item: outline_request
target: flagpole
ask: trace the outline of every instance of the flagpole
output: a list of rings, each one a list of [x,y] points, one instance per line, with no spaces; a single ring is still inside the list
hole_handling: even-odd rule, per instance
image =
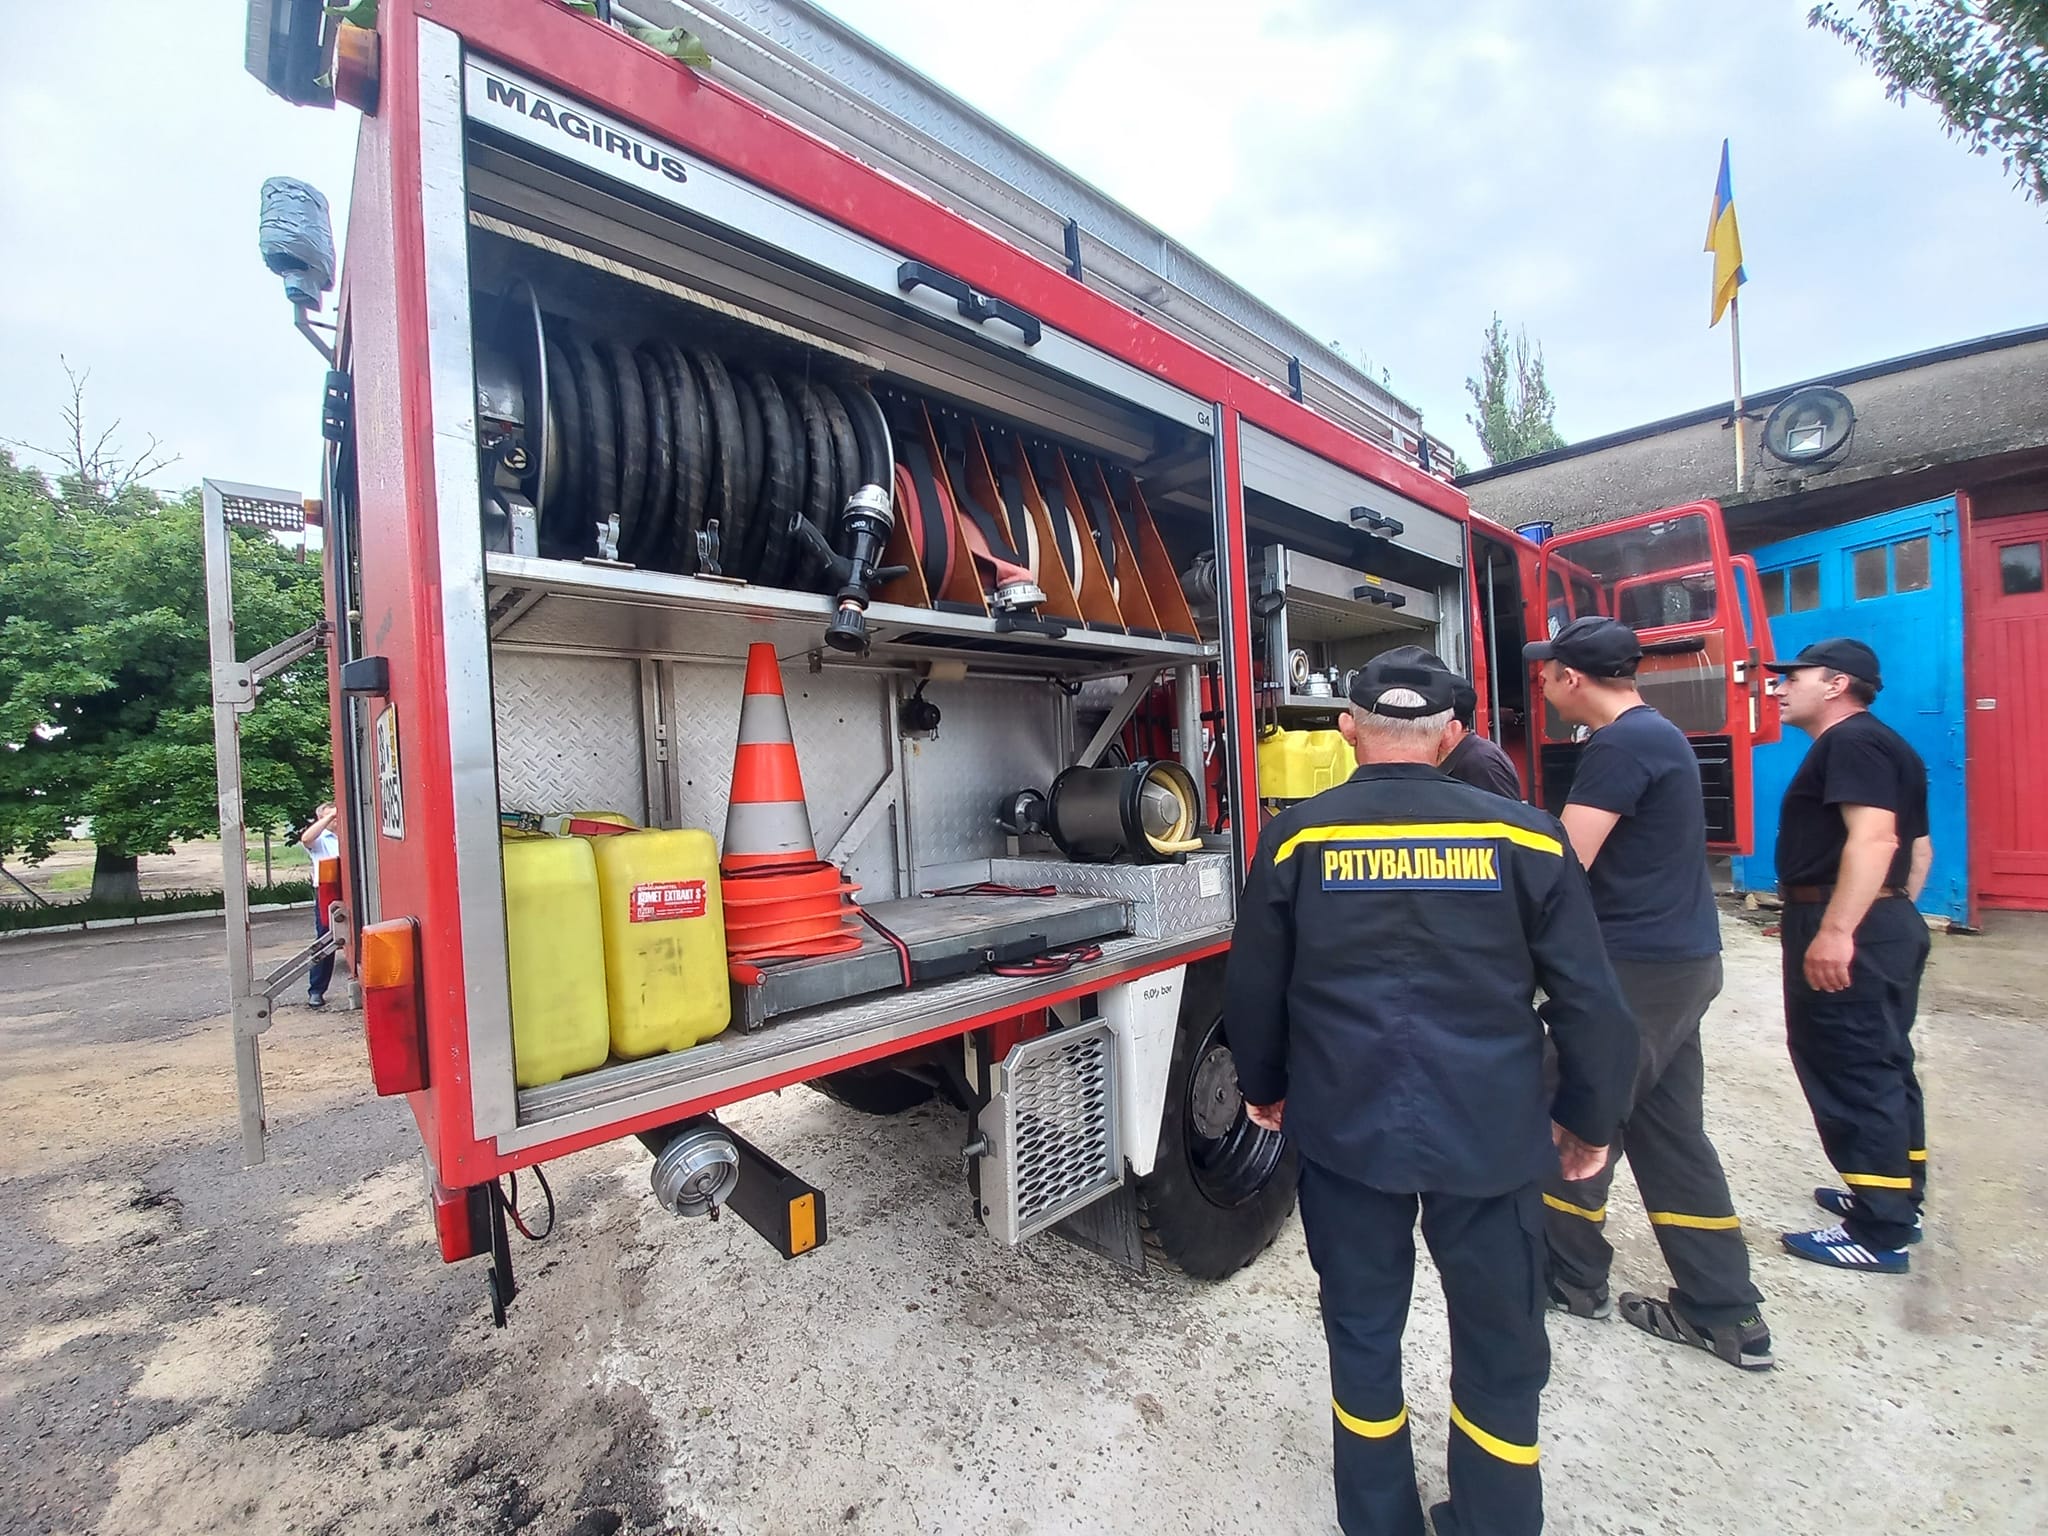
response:
[[[1738,291],[1730,295],[1729,304],[1733,366],[1733,418],[1736,489],[1738,496],[1746,492],[1746,448],[1744,432],[1744,410],[1742,380]]]

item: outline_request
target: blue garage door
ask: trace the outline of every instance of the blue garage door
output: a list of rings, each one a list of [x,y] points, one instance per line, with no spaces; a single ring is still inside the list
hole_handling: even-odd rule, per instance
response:
[[[1783,660],[1814,640],[1845,635],[1870,643],[1880,657],[1886,685],[1873,710],[1920,752],[1930,775],[1930,820],[1936,860],[1920,902],[1923,911],[1964,921],[1968,911],[1966,785],[1964,754],[1961,566],[1955,498],[1947,498],[1758,548],[1753,553],[1760,572],[1774,651]],[[1756,853],[1733,861],[1736,889],[1775,889],[1773,857],[1781,795],[1810,744],[1806,734],[1787,725],[1779,743],[1754,749]]]

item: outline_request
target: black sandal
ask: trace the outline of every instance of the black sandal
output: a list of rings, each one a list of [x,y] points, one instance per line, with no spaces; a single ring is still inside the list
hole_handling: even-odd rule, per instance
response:
[[[1737,1323],[1700,1326],[1689,1320],[1670,1301],[1624,1292],[1619,1299],[1619,1311],[1624,1320],[1659,1339],[1702,1349],[1743,1370],[1765,1370],[1774,1365],[1769,1327],[1758,1314]]]
[[[1551,1308],[1579,1318],[1605,1321],[1613,1316],[1614,1305],[1607,1287],[1603,1285],[1596,1290],[1589,1290],[1574,1286],[1554,1277],[1549,1282],[1548,1304]]]

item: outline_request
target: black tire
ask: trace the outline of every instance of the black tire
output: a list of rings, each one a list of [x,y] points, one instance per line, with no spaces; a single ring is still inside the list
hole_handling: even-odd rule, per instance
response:
[[[601,353],[610,368],[615,403],[620,525],[620,559],[637,562],[644,541],[645,507],[649,445],[646,403],[637,365],[631,353],[619,343],[608,340],[601,344]]]
[[[585,468],[582,482],[584,523],[592,528],[593,550],[595,525],[612,516],[618,509],[618,477],[615,403],[608,368],[585,339],[573,335],[566,344],[584,410],[582,443]]]
[[[1246,1266],[1272,1243],[1296,1203],[1298,1157],[1287,1138],[1259,1129],[1245,1116],[1223,1030],[1221,965],[1214,963],[1191,968],[1186,978],[1154,1171],[1136,1183],[1140,1224],[1148,1250],[1198,1280],[1220,1280]]]
[[[697,568],[696,533],[701,524],[710,483],[709,459],[715,450],[708,407],[698,377],[681,350],[673,342],[659,341],[655,346],[676,415],[674,512],[669,569],[681,573],[693,573]]]
[[[758,546],[755,530],[759,512],[763,449],[761,415],[758,400],[739,367],[728,361],[726,367],[733,386],[740,419],[743,447],[740,478],[736,491],[745,538],[735,542],[735,563],[728,566],[728,573],[751,580],[753,573],[738,552],[741,546],[757,552]]]
[[[804,444],[805,476],[802,515],[829,541],[837,472],[831,434],[819,396],[806,379],[792,378],[784,381],[784,392],[796,411],[798,431]],[[794,581],[809,590],[825,585],[825,569],[808,540],[798,540]]]
[[[804,544],[798,533],[799,525],[808,521],[806,510],[808,496],[811,450],[810,434],[802,413],[802,403],[792,380],[784,378],[776,381],[788,415],[792,477],[790,502],[783,526],[785,553],[778,585],[792,588],[802,588],[805,563]]]
[[[859,1113],[881,1116],[898,1114],[930,1101],[938,1093],[932,1084],[886,1066],[866,1065],[812,1079],[807,1085],[825,1097]]]
[[[788,521],[797,500],[799,489],[789,411],[779,388],[767,372],[749,367],[744,374],[757,400],[763,431],[763,469],[754,529],[749,542],[758,550],[749,579],[761,585],[783,586],[789,546]]]
[[[669,570],[673,531],[673,503],[676,417],[662,370],[652,353],[643,347],[634,356],[646,405],[649,447],[647,483],[645,487],[641,534],[635,559],[640,565]]]
[[[545,508],[542,530],[542,553],[550,557],[578,558],[592,551],[592,525],[584,515],[588,492],[582,479],[587,471],[583,440],[585,412],[568,354],[551,334],[546,344],[550,390],[549,455],[561,457],[561,468],[556,487]]]
[[[743,451],[739,409],[731,380],[719,358],[705,349],[689,349],[689,355],[703,385],[713,425],[706,461],[710,474],[709,492],[704,512],[704,525],[718,521],[721,546],[719,574],[728,572],[725,551],[735,549],[734,520]]]
[[[858,441],[848,411],[836,389],[828,381],[814,381],[813,388],[822,408],[833,447],[834,471],[832,481],[832,493],[825,531],[829,540],[836,531],[839,517],[849,499],[862,483]]]

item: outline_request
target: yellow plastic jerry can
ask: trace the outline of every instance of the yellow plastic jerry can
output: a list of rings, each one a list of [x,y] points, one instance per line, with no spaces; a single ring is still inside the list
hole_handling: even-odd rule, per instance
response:
[[[1339,731],[1333,729],[1316,731],[1276,730],[1259,739],[1257,749],[1259,797],[1269,800],[1295,800],[1308,798],[1346,780],[1355,765],[1350,748]]]
[[[1356,766],[1354,752],[1338,730],[1330,729],[1305,733],[1307,738],[1303,751],[1309,765],[1309,775],[1316,793],[1347,781]]]
[[[601,1066],[608,1057],[610,1032],[597,866],[588,841],[522,836],[502,844],[516,1081],[518,1087],[535,1087]]]
[[[731,1020],[716,844],[708,832],[692,829],[637,831],[592,839],[600,891],[612,1052],[629,1059],[687,1047],[721,1033]]]

